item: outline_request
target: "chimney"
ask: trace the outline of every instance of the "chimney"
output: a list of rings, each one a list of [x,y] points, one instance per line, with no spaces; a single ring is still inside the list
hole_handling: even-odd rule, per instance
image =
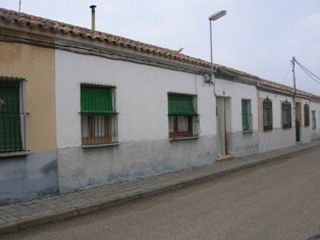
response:
[[[91,8],[92,18],[92,30],[95,31],[95,8],[98,6],[94,5],[91,5],[90,8]]]

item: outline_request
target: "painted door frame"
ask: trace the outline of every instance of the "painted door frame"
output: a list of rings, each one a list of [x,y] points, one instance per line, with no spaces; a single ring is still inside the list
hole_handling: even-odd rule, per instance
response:
[[[223,155],[228,155],[228,145],[229,147],[228,139],[227,135],[228,127],[227,119],[230,114],[230,112],[229,114],[230,108],[227,107],[227,104],[231,102],[231,98],[229,97],[216,96],[216,111],[217,141],[217,153],[218,157],[225,156]]]

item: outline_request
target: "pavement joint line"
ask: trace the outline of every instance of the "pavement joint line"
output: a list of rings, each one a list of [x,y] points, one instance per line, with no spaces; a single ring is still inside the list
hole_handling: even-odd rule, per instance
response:
[[[294,147],[290,147],[285,150],[276,150],[269,152],[240,157],[230,161],[203,166],[196,166],[191,169],[184,169],[176,172],[164,174],[143,179],[138,179],[131,182],[125,182],[117,184],[109,185],[73,192],[68,194],[49,197],[33,200],[29,202],[19,203],[10,205],[0,206],[0,212],[5,212],[6,220],[0,219],[0,223],[6,222],[0,225],[0,236],[9,233],[49,223],[60,221],[95,212],[128,202],[155,195],[175,189],[218,178],[229,174],[253,167],[284,157],[289,156],[295,153],[307,150],[320,145],[320,141],[315,141],[310,144],[298,145]],[[106,193],[98,199],[90,200],[93,193],[105,190]],[[70,198],[71,201],[74,197],[81,198],[77,204],[69,204],[66,200]],[[41,207],[41,211],[35,215],[34,211]],[[6,213],[4,208],[9,208],[11,214]],[[31,211],[33,214],[27,213]]]

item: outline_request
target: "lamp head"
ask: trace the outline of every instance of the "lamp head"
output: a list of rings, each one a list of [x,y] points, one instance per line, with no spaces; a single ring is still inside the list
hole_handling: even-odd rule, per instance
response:
[[[226,15],[227,11],[226,10],[222,10],[220,11],[219,11],[209,16],[209,21],[215,21],[222,17]]]

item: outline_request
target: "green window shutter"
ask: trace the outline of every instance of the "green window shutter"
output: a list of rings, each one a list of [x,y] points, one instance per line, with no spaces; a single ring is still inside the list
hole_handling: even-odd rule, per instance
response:
[[[0,84],[0,146],[0,152],[5,152],[22,151],[22,145],[20,123],[20,103],[19,82],[4,82]]]
[[[183,95],[173,94],[169,94],[168,97],[168,114],[171,116],[192,116],[197,115],[196,111],[193,104],[193,96]]]
[[[114,110],[112,98],[112,90],[110,87],[88,86],[81,86],[81,111],[82,113],[86,113],[103,114],[114,113]]]
[[[245,131],[250,131],[251,129],[251,123],[250,125],[251,119],[251,112],[250,107],[251,101],[249,100],[243,99],[241,100],[242,108],[242,130]]]
[[[242,100],[242,130],[246,131],[246,130],[250,129],[249,128],[248,113],[247,102],[246,100]]]

